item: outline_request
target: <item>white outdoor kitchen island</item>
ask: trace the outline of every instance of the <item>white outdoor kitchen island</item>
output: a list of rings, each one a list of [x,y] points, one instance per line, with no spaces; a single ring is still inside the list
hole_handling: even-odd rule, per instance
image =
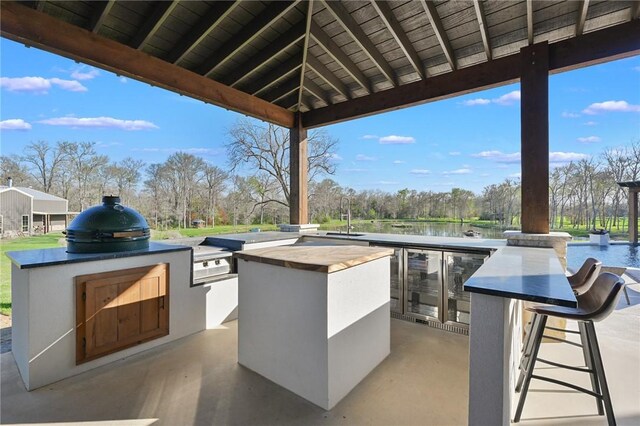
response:
[[[238,362],[274,382],[327,410],[331,409],[390,353],[390,260],[393,250],[388,248],[353,246],[283,246],[237,252],[239,285],[238,300]]]

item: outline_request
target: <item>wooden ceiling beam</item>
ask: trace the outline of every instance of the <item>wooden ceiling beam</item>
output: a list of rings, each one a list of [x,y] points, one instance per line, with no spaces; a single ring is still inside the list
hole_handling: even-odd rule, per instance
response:
[[[473,3],[478,23],[487,60],[492,60],[492,51],[488,31],[486,19],[484,11],[484,7],[481,0],[474,0]]]
[[[290,109],[297,109],[300,104],[299,103],[298,98],[298,94],[296,93],[292,93],[287,96],[277,101],[276,103],[280,106],[289,110]]]
[[[631,2],[630,11],[630,20],[632,20],[636,19],[640,17],[640,1],[636,0],[635,0]]]
[[[417,82],[310,111],[303,114],[303,124],[305,128],[311,128],[434,101],[453,97],[515,82],[519,80],[521,69],[521,54],[515,54],[433,77]],[[549,45],[549,70],[552,74],[633,56],[640,54],[640,40],[637,36],[640,32],[640,20],[635,20],[627,23],[588,33],[578,37],[568,39]]]
[[[377,49],[373,43],[364,32],[359,25],[339,1],[332,1],[322,0],[325,7],[334,17],[338,22],[371,60],[384,76],[394,87],[398,85],[397,78],[394,71],[381,53]]]
[[[292,1],[280,1],[271,3],[267,8],[256,16],[237,33],[232,36],[230,40],[216,51],[199,66],[194,70],[198,73],[205,76],[209,76],[221,65],[228,61],[231,57],[258,37],[270,26],[281,18],[295,6],[299,0]]]
[[[97,6],[91,19],[90,25],[90,29],[92,33],[97,34],[104,21],[110,12],[112,8],[115,4],[115,0],[110,0],[108,1],[94,2]]]
[[[136,49],[141,49],[153,36],[156,32],[165,22],[178,4],[177,0],[171,1],[158,1],[152,14],[146,20],[142,27],[129,43],[130,46]]]
[[[366,77],[349,57],[344,52],[322,29],[318,24],[312,21],[311,26],[311,36],[335,62],[339,64],[356,82],[364,88],[367,94],[372,93],[371,85],[369,81]]]
[[[534,40],[533,7],[533,0],[525,0],[526,6],[527,29],[527,37],[529,45],[533,44]]]
[[[312,70],[321,78],[328,84],[333,87],[336,91],[340,93],[348,99],[351,99],[351,94],[347,86],[338,78],[324,65],[314,56],[312,54],[308,54],[307,59],[307,63],[308,67]]]
[[[170,63],[177,64],[211,32],[218,25],[240,4],[240,1],[221,1],[215,3],[207,12],[177,43],[172,50],[163,58]]]
[[[312,21],[313,7],[313,0],[308,0],[306,18],[305,36],[304,40],[303,49],[303,55],[302,64],[299,77],[298,106],[298,112],[302,103],[306,68],[306,60],[308,52],[310,37],[310,30]]]
[[[1,1],[0,6],[0,35],[8,39],[54,53],[81,62],[209,103],[285,127],[292,127],[294,123],[294,115],[289,111],[243,92],[226,86],[185,69],[168,63],[160,59],[73,25],[64,22],[18,3]]]
[[[301,52],[291,57],[262,76],[256,79],[245,86],[241,86],[239,89],[250,94],[255,95],[267,90],[275,84],[299,69],[302,65],[302,54]]]
[[[243,63],[239,65],[230,73],[218,80],[224,84],[234,87],[270,63],[276,57],[298,42],[304,37],[305,32],[305,21],[302,20],[289,29],[287,32],[279,37],[255,55],[253,55]]]
[[[309,78],[304,79],[303,89],[310,93],[314,97],[322,101],[324,104],[329,105],[331,104],[328,96],[326,92],[318,85]]]
[[[577,36],[582,35],[584,29],[584,25],[586,21],[587,13],[589,4],[589,0],[580,0],[578,6],[578,14],[576,24],[575,35]]]
[[[457,67],[455,57],[445,30],[443,26],[434,3],[429,0],[420,0],[420,1],[433,29],[445,56],[452,70],[456,71]]]
[[[426,79],[426,74],[424,65],[413,45],[407,36],[405,31],[397,20],[392,10],[387,1],[377,0],[371,0],[371,4],[378,14],[381,19],[408,60],[421,79]]]
[[[294,75],[293,77],[285,81],[278,85],[275,85],[269,90],[259,97],[272,103],[276,102],[279,100],[295,91],[297,93],[300,87],[300,81],[298,75]]]

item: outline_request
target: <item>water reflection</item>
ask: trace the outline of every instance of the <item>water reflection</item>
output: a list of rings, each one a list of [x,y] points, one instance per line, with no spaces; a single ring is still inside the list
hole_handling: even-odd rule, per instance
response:
[[[418,235],[448,237],[463,237],[465,231],[472,230],[480,234],[480,238],[501,239],[505,237],[503,235],[504,229],[495,227],[493,228],[483,228],[472,226],[468,224],[452,223],[412,222],[402,222],[396,223],[375,221],[372,223],[360,223],[354,226],[353,232],[401,234],[408,235]],[[346,225],[337,229],[346,232]]]
[[[587,244],[569,244],[567,254],[568,266],[574,269],[579,267],[587,257],[593,257],[599,259],[604,265],[611,266],[619,266],[636,267],[640,268],[640,246],[631,244],[612,244],[603,246]]]

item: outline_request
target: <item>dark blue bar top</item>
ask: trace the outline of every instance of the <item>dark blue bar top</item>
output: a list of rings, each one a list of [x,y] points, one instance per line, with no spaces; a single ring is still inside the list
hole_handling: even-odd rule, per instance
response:
[[[190,251],[191,247],[150,242],[149,248],[145,249],[130,251],[122,251],[110,253],[89,253],[85,254],[71,253],[67,253],[65,247],[7,252],[6,255],[11,259],[12,263],[21,269],[26,269],[50,266],[94,261],[114,259],[154,254],[181,251]]]
[[[473,293],[478,293],[500,297],[571,307],[577,307],[576,299],[565,275],[564,270],[554,250],[550,248],[536,248],[508,246],[496,251],[464,284],[464,290]]]

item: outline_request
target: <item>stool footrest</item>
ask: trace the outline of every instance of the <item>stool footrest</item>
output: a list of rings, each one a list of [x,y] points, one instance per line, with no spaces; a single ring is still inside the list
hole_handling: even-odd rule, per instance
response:
[[[565,364],[559,363],[552,361],[544,359],[538,357],[536,361],[561,368],[569,369],[575,371],[581,372],[590,373],[594,372],[594,370],[584,367],[580,367],[572,366]]]
[[[599,399],[603,399],[602,395],[589,390],[579,386],[574,385],[570,383],[547,377],[535,375],[531,375],[531,378],[545,381],[563,386],[570,388],[575,390],[592,396]]]
[[[582,345],[578,343],[564,339],[559,338],[554,336],[547,335],[543,335],[543,338],[549,339],[565,343],[575,346],[580,347],[582,347]]]
[[[556,327],[548,326],[547,326],[544,328],[556,331],[568,333],[573,334],[580,334],[580,332],[578,331],[564,329]]]

